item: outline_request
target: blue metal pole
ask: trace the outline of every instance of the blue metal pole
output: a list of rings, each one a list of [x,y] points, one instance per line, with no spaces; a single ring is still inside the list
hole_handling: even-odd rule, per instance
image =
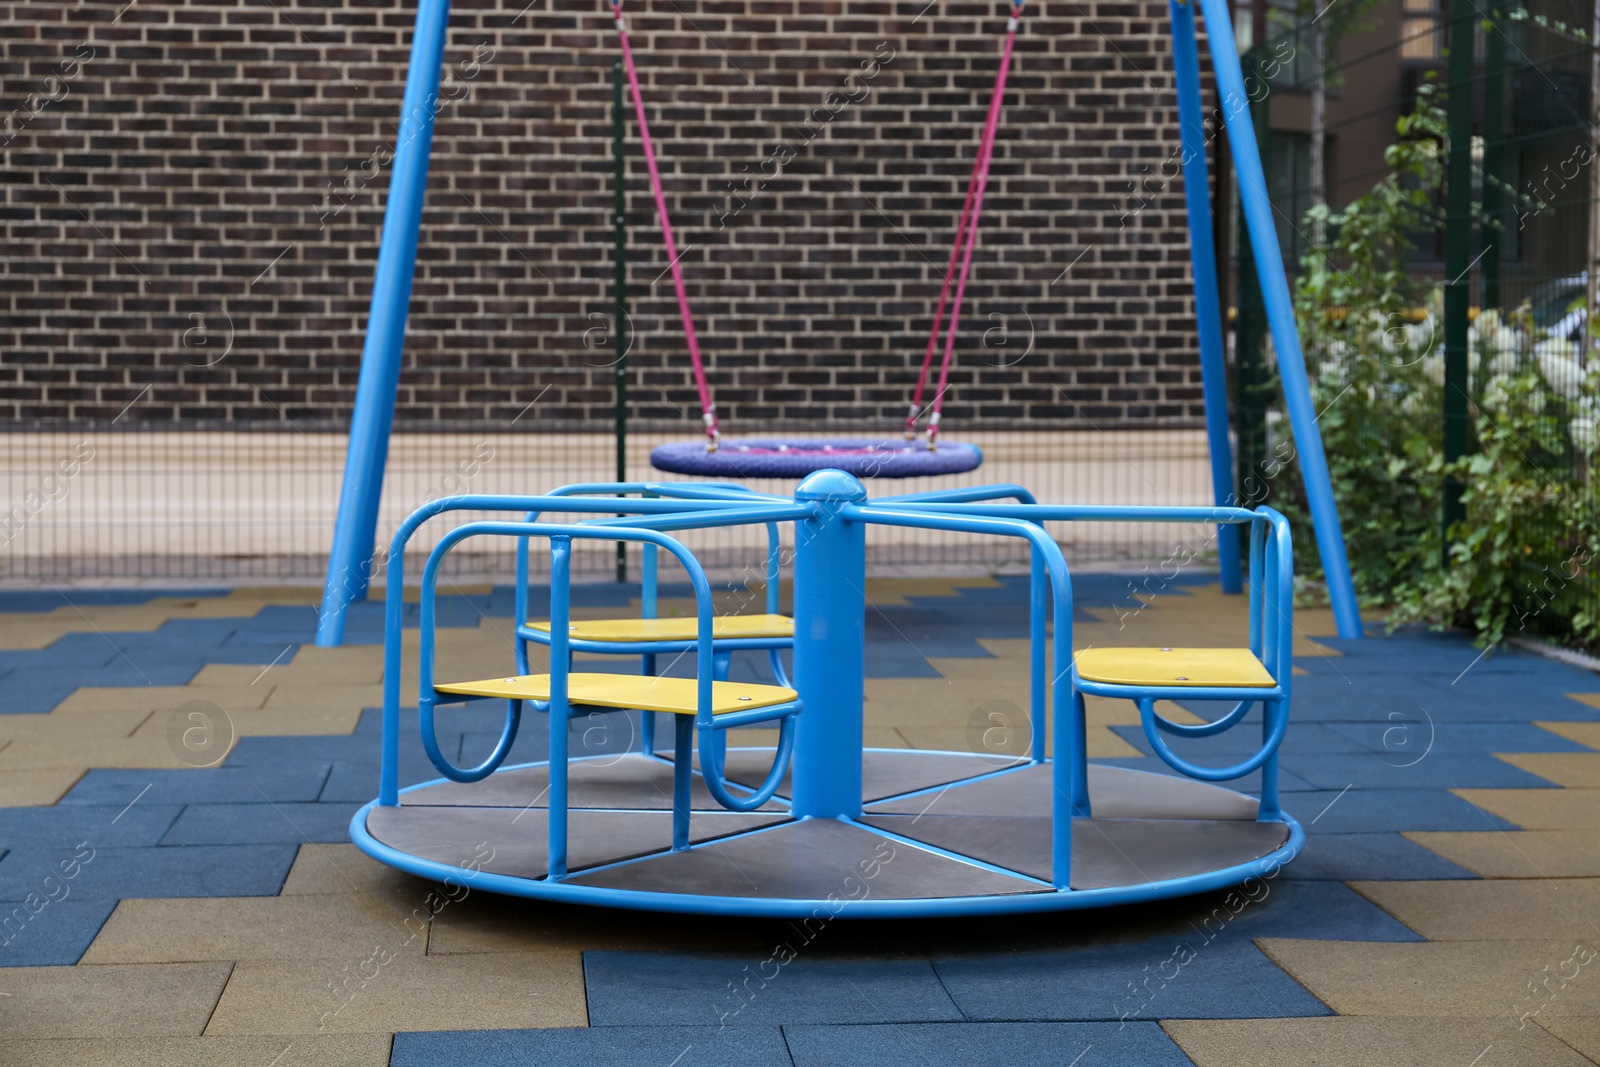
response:
[[[845,504],[865,502],[867,495],[859,480],[838,470],[824,470],[806,477],[795,490],[795,502],[814,505],[815,517],[797,522],[793,578],[795,630],[793,656],[795,685],[806,710],[796,718],[792,778],[792,810],[795,815],[824,818],[859,817],[861,812],[865,619],[865,525],[845,519],[839,512]]]
[[[1224,343],[1209,196],[1209,185],[1193,8],[1183,0],[1169,0],[1182,153],[1181,162],[1187,214],[1205,415],[1215,502],[1222,507],[1237,504],[1234,488],[1228,411]],[[1217,529],[1222,591],[1232,594],[1242,592],[1241,549],[1237,527],[1221,524]]]
[[[346,465],[316,641],[322,647],[341,645],[348,605],[364,599],[372,576],[376,525],[402,358],[405,326],[411,291],[449,8],[448,0],[419,0],[412,48],[363,354],[351,425]]]
[[[569,677],[570,563],[571,539],[565,536],[552,536],[550,540],[551,560],[551,618],[549,727],[547,877],[553,883],[567,875],[568,772],[570,704],[569,697]]]
[[[1339,519],[1295,321],[1258,146],[1248,111],[1247,97],[1227,0],[1199,0],[1210,45],[1214,69],[1235,164],[1240,200],[1257,266],[1278,366],[1332,608],[1341,638],[1352,639],[1364,636]]]

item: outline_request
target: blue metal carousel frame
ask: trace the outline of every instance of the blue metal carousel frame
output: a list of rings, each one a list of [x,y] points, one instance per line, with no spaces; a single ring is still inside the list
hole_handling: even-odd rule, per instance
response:
[[[351,837],[369,856],[413,874],[521,897],[635,909],[754,916],[932,916],[1093,908],[1185,895],[1274,874],[1304,845],[1304,831],[1278,805],[1277,755],[1289,717],[1293,581],[1288,523],[1272,509],[1039,505],[1024,488],[1005,485],[869,499],[860,481],[839,470],[807,477],[790,499],[720,484],[574,485],[544,496],[465,496],[435,501],[413,513],[394,536],[388,563],[380,796],[353,816]],[[864,745],[865,547],[868,528],[879,524],[1018,538],[1030,545],[1030,753],[1000,766],[984,755],[869,749]],[[1243,528],[1249,545],[1249,645],[1232,649],[1072,650],[1072,586],[1064,558],[1044,521],[1203,523]],[[688,575],[696,600],[695,679],[573,672],[569,557],[575,540],[640,542],[672,556]],[[548,543],[552,561],[549,674],[532,674],[522,647],[515,677],[438,684],[434,668],[435,587],[441,562],[453,547],[476,536]],[[696,558],[670,533],[722,526],[793,524],[793,687],[720,681],[711,584]],[[405,548],[424,522],[452,510],[520,513],[518,520],[471,521],[444,534],[427,561],[421,587],[418,716],[423,747],[444,778],[400,789]],[[1155,752],[1177,776],[1091,765],[1086,758],[1085,694],[1133,700]],[[577,714],[639,710],[671,713],[675,726],[671,753],[658,753],[651,732],[636,753],[572,758],[568,726]],[[483,763],[459,768],[442,752],[434,731],[434,706],[483,698],[508,702],[501,740]],[[1163,736],[1208,736],[1235,728],[1262,706],[1260,749],[1234,766],[1206,769],[1178,756]],[[504,767],[527,705],[548,719],[549,760]],[[1158,713],[1157,700],[1233,701],[1233,711],[1201,725],[1175,723]],[[728,749],[725,731],[749,724],[779,729],[772,748]],[[1260,800],[1210,783],[1236,780],[1258,771]],[[465,871],[467,850],[481,836],[497,857]],[[685,649],[678,641],[628,645],[644,656]],[[778,557],[775,535],[769,545],[769,594],[775,597]],[[537,521],[543,512],[594,516],[563,523]],[[542,806],[545,819],[517,820]]]

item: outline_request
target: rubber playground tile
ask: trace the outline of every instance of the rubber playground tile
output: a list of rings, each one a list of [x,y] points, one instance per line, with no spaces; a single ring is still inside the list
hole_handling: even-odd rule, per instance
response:
[[[1163,1024],[1166,1031],[1197,1067],[1370,1067],[1382,1064],[1432,1064],[1486,1067],[1586,1067],[1588,1060],[1535,1026],[1518,1027],[1503,1015],[1497,1019],[1344,1017],[1270,1020],[1175,1020]]]
[[[117,737],[85,736],[68,728],[53,736],[17,739],[0,752],[0,774],[19,768],[23,770],[104,768],[181,769],[191,766],[180,758],[169,740],[164,736]]]
[[[913,1022],[958,1020],[963,1018],[926,959],[827,959],[780,952],[783,945],[764,952],[714,955],[649,952],[590,951],[584,954],[590,1025],[655,1025],[670,1020],[708,1026],[765,1026],[794,1023]]]
[[[1592,750],[1600,749],[1600,722],[1534,722],[1534,726]],[[1568,694],[1571,699],[1579,700],[1589,706],[1600,707],[1600,694]],[[1507,748],[1500,751],[1538,751],[1531,748]]]
[[[85,964],[175,962],[214,960],[297,960],[332,959],[349,964],[363,959],[379,945],[395,955],[425,951],[432,904],[425,893],[416,895],[416,915],[408,914],[402,902],[350,893],[343,895],[193,899],[131,899],[120,902],[83,959]]]
[[[1589,830],[1595,827],[1595,813],[1600,810],[1600,790],[1572,789],[1466,789],[1455,790],[1465,800],[1482,811],[1485,818],[1496,815],[1517,828],[1546,830]],[[1488,829],[1486,825],[1461,829]]]
[[[1583,743],[1561,735],[1568,729],[1594,728],[1593,735],[1600,742],[1600,723],[1556,723],[1557,730],[1542,729],[1539,723],[1507,722],[1441,722],[1420,714],[1410,719],[1356,723],[1331,722],[1325,725],[1327,730],[1349,737],[1362,746],[1361,750],[1385,754],[1395,764],[1406,763],[1426,753],[1484,753],[1583,752]],[[1293,735],[1300,724],[1293,724],[1289,733]]]
[[[1496,831],[1470,832],[1419,832],[1405,834],[1408,838],[1486,879],[1512,878],[1600,878],[1600,830],[1523,830],[1510,832]]]
[[[32,902],[0,904],[0,967],[71,965],[77,963],[98,933],[115,905],[115,901],[70,899],[70,883],[64,887],[58,878],[48,889],[42,884]]]
[[[0,999],[0,1049],[19,1038],[129,1038],[200,1035],[229,976],[230,964],[205,962],[129,966],[19,968],[0,972],[10,995]]]
[[[471,1064],[475,1067],[524,1067],[535,1064],[582,1064],[586,1067],[639,1067],[643,1065],[690,1067],[790,1067],[793,1063],[779,1027],[739,1027],[720,1030],[713,1027],[660,1026],[608,1026],[588,1028],[415,1033],[396,1033],[390,1067],[437,1067],[442,1064]]]
[[[878,1067],[884,1063],[938,1064],[942,1067],[987,1067],[997,1064],[1020,1067],[1116,1067],[1135,1063],[1143,1067],[1189,1067],[1190,1061],[1156,1023],[1072,1023],[1012,1022],[833,1026],[785,1026],[784,1031],[795,1067]]]
[[[119,605],[145,605],[161,599],[184,599],[219,598],[227,595],[227,590],[211,589],[111,589],[73,588],[70,594],[53,588],[48,590],[12,590],[0,591],[0,613],[42,613],[94,606]]]
[[[0,1067],[103,1067],[109,1063],[122,1067],[238,1067],[245,1064],[266,1067],[383,1067],[390,1062],[390,1035],[365,1035],[297,1035],[293,1037],[228,1037],[13,1040],[0,1045]]]
[[[435,888],[434,883],[381,864],[362,853],[354,844],[302,843],[299,848],[279,895],[284,896],[353,894],[406,903],[408,910],[412,903],[424,900],[428,892]]]
[[[1207,941],[1222,936],[1242,940],[1269,937],[1292,937],[1355,941],[1418,941],[1422,937],[1371,901],[1341,882],[1289,880],[1280,875],[1273,879],[1256,879],[1212,897],[1204,898],[1209,907],[1183,912],[1183,923],[1172,923],[1173,934],[1197,933]],[[1286,872],[1293,866],[1293,862],[1280,870]]]
[[[1410,880],[1475,878],[1474,874],[1396,833],[1352,833],[1336,834],[1310,832],[1302,854],[1286,867],[1283,877],[1299,881]]]
[[[1592,918],[1600,911],[1600,879],[1525,879],[1455,882],[1357,882],[1351,887],[1431,941],[1542,940],[1568,938],[1583,940],[1595,938],[1598,932]]]
[[[277,895],[295,854],[294,845],[279,845],[98,848],[89,862],[84,863],[71,884],[73,899],[106,900],[139,897],[155,898]],[[71,854],[70,846],[63,848],[15,849],[0,859],[0,900],[25,900],[28,894],[38,892],[46,876],[58,876],[60,862]]]
[[[1457,787],[1497,788],[1538,788],[1551,786],[1546,779],[1487,753],[1435,752],[1425,754],[1367,753],[1352,755],[1298,755],[1284,758],[1282,766],[1317,789],[1342,789],[1348,785],[1356,789],[1447,789]],[[1529,756],[1528,760],[1569,760],[1587,758],[1578,754]],[[1600,753],[1593,753],[1595,760],[1600,762]]]
[[[679,915],[545,903],[533,908],[519,898],[474,891],[434,917],[428,936],[428,950],[431,955],[562,950],[658,950],[733,952],[760,961],[770,956],[772,946],[755,923],[731,922],[716,916]],[[430,890],[431,883],[417,883]]]
[[[126,805],[138,798],[139,805],[159,804],[253,803],[315,801],[321,793],[332,765],[325,763],[308,763],[298,766],[275,767],[270,774],[251,769],[228,766],[171,770],[94,769],[83,775],[61,800],[61,805]]]
[[[1451,792],[1429,789],[1401,789],[1345,790],[1341,789],[1298,793],[1283,798],[1285,807],[1309,832],[1322,836],[1334,834],[1409,831],[1470,831],[1496,829],[1516,829],[1515,824],[1488,813]],[[1545,795],[1555,795],[1555,791],[1538,791]]]
[[[368,946],[347,960],[245,961],[237,963],[205,1031],[207,1035],[346,1033],[570,1027],[586,1025],[582,963],[578,952],[497,954],[434,957],[412,954],[391,956],[394,945]]]
[[[1600,1017],[1576,1017],[1566,1018],[1542,1014],[1536,1018],[1539,1026],[1565,1043],[1582,1055],[1595,1062],[1600,1062]]]
[[[86,841],[91,850],[113,846],[127,847],[157,844],[183,809],[180,805],[124,802],[120,805],[102,804],[0,809],[0,839],[10,847],[59,847],[64,855],[70,854],[77,842]]]
[[[0,808],[25,807],[46,807],[59,803],[82,777],[85,772],[82,768],[57,768],[8,769],[0,777]]]
[[[1594,950],[1572,940],[1451,942],[1408,944],[1367,942],[1363,943],[1266,939],[1259,944],[1272,959],[1341,1015],[1420,1016],[1459,1018],[1521,1018],[1522,1013],[1564,1017],[1600,1015],[1600,985],[1583,971],[1594,966]]]
[[[1292,1017],[1328,1014],[1327,1009],[1246,940],[1222,934],[1207,940],[1207,934],[1192,928],[1172,936],[1128,943],[992,955],[939,956],[934,962],[940,980],[967,1019],[1004,1021],[1143,1020],[1178,1018]]]
[[[1580,753],[1516,753],[1499,756],[1501,760],[1537,777],[1565,788],[1590,789],[1600,787],[1600,752]],[[1453,783],[1464,787],[1481,784],[1475,781]],[[1485,786],[1503,784],[1509,787],[1512,783],[1484,783]]]
[[[356,810],[355,804],[275,802],[264,802],[249,804],[189,804],[161,840],[163,846],[227,845],[317,842],[339,843],[349,841],[349,823]]]

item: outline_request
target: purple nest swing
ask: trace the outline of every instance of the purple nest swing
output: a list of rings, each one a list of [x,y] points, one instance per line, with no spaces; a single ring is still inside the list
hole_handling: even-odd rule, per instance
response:
[[[903,440],[887,438],[803,438],[769,437],[722,440],[690,309],[620,0],[613,5],[642,147],[700,401],[705,437],[701,440],[663,445],[652,450],[651,465],[660,471],[705,477],[799,479],[822,469],[840,469],[860,478],[903,478],[961,473],[977,469],[983,457],[977,446],[939,441],[942,401],[946,395],[962,303],[964,299],[1006,82],[1021,14],[1022,0],[1013,6],[987,116],[913,398],[908,409]],[[948,307],[940,375],[929,410],[926,444],[916,442],[924,392]],[[951,301],[951,275],[957,278]]]

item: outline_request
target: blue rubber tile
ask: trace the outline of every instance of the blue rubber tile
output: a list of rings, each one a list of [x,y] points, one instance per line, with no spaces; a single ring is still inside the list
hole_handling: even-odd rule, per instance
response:
[[[1420,715],[1407,719],[1397,719],[1386,722],[1328,723],[1325,730],[1351,738],[1362,750],[1383,753],[1394,763],[1406,763],[1426,753],[1517,753],[1536,752],[1553,753],[1590,751],[1587,747],[1529,723],[1519,722],[1492,723],[1436,722]]]
[[[138,804],[66,805],[42,807],[0,808],[0,840],[8,848],[61,846],[69,851],[73,845],[86,840],[94,847],[155,845],[168,830],[182,809],[178,805],[149,803],[143,797]]]
[[[1352,755],[1299,755],[1283,760],[1284,767],[1317,789],[1341,789],[1348,785],[1356,789],[1547,788],[1556,788],[1554,783],[1488,754],[1434,751],[1423,755],[1381,754],[1367,753]]]
[[[961,1016],[927,960],[844,960],[801,957],[782,964],[771,957],[726,954],[706,955],[658,952],[591,951],[583,954],[591,1026],[659,1024],[668,1020],[708,1026],[767,1026],[792,1023],[913,1022],[959,1020]]]
[[[349,823],[359,805],[323,803],[261,803],[239,804],[192,804],[186,807],[161,841],[161,845],[237,845],[314,842],[319,843],[338,843],[349,841]]]
[[[1477,879],[1477,875],[1444,859],[1437,854],[1395,833],[1366,833],[1320,834],[1312,831],[1302,854],[1286,867],[1283,877],[1300,881]]]
[[[1320,1016],[1333,1013],[1246,940],[1221,936],[1210,941],[1193,929],[1168,937],[1130,943],[994,955],[934,958],[935,967],[948,992],[968,1019],[1001,1021],[1148,1020],[1175,1018],[1263,1018]]]
[[[109,900],[140,897],[161,898],[278,895],[298,850],[296,845],[97,848],[72,882],[72,899]],[[45,876],[58,874],[60,862],[73,854],[70,849],[15,850],[0,861],[0,900],[25,900],[28,893],[36,893]]]
[[[59,678],[42,678],[37,675],[38,668],[20,668],[12,671],[6,682],[5,690],[0,695],[0,714],[45,714],[52,710],[75,691],[79,683],[75,681],[66,681]],[[90,680],[81,684],[96,684]]]
[[[144,604],[158,598],[187,599],[213,598],[228,595],[225,589],[75,589],[68,594],[58,590],[25,590],[0,592],[0,613],[43,613],[70,606],[131,605]]]
[[[1284,807],[1311,832],[1321,835],[1392,831],[1476,831],[1496,829],[1511,830],[1520,829],[1516,825],[1485,812],[1448,791],[1431,789],[1383,789],[1343,791],[1339,789],[1296,794],[1284,797]]]
[[[580,1064],[584,1067],[776,1067],[791,1067],[792,1062],[781,1031],[776,1027],[731,1027],[720,1031],[713,1027],[653,1026],[595,1026],[590,1028],[396,1033],[390,1063],[392,1067],[437,1067],[444,1064],[470,1064],[474,1067],[529,1067],[533,1065]]]
[[[98,634],[69,633],[41,649],[19,650],[0,652],[0,663],[10,668],[70,667],[76,669],[98,668],[105,667],[118,658],[118,649]]]
[[[341,763],[334,764],[319,800],[325,804],[362,804],[377,798],[379,783],[379,763],[375,754],[369,764]],[[443,777],[420,751],[420,744],[403,745],[398,780],[400,788],[438,781]],[[407,748],[416,750],[414,754],[407,754]]]
[[[1199,941],[1235,940],[1246,941],[1267,937],[1349,941],[1416,942],[1425,939],[1341,882],[1290,880],[1283,875],[1300,862],[1297,858],[1271,879],[1255,879],[1232,889],[1187,900],[1173,910]]]
[[[139,804],[246,803],[313,801],[319,798],[332,764],[309,763],[271,767],[271,772],[227,766],[190,770],[144,770],[98,769],[87,772],[56,806],[84,804],[125,806],[139,796]]]
[[[58,875],[47,890],[43,884],[34,891],[39,895],[34,901],[8,902],[0,906],[0,967],[45,966],[67,966],[76,964],[98,933],[116,906],[116,899],[78,900],[71,897],[72,882],[61,882]],[[46,892],[56,895],[56,900],[47,899]]]
[[[834,1026],[785,1026],[784,1031],[795,1067],[881,1067],[885,1064],[937,1064],[941,1067],[1068,1067],[1127,1067],[1190,1067],[1191,1062],[1154,1021],[1129,1023],[958,1023]]]

